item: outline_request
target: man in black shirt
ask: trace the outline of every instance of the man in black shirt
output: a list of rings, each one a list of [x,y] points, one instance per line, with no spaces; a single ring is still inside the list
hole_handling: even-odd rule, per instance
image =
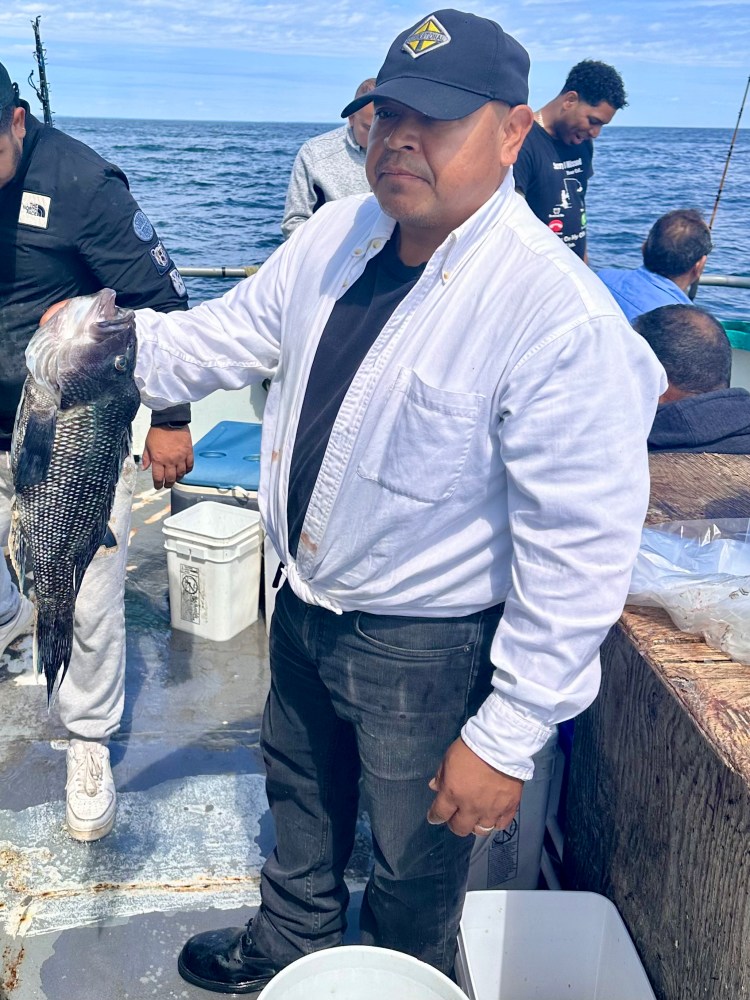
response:
[[[597,138],[603,126],[609,124],[618,110],[627,104],[622,79],[614,68],[599,61],[584,60],[572,68],[559,95],[535,113],[535,121],[524,143],[514,168],[516,190],[524,196],[535,215],[563,240],[575,253],[587,262],[585,197],[588,181],[593,174],[593,140]]]
[[[26,374],[24,351],[48,306],[62,299],[93,293],[107,286],[117,291],[117,305],[128,307],[150,306],[161,311],[187,309],[187,293],[175,264],[147,218],[129,192],[126,176],[83,144],[35,119],[0,63],[0,537],[7,539],[13,487],[8,458],[14,419]],[[109,762],[108,738],[118,728],[123,708],[125,656],[124,581],[131,506],[136,470],[131,457],[124,464],[109,525],[117,545],[100,549],[88,569],[77,600],[72,662],[57,699],[61,718],[71,735],[68,759],[66,818],[69,834],[83,841],[105,836],[114,823],[116,795]],[[170,485],[193,466],[188,405],[155,412],[143,454],[145,467],[151,466],[155,486]],[[14,586],[4,559],[0,559],[0,656],[8,644],[31,628],[34,607]]]

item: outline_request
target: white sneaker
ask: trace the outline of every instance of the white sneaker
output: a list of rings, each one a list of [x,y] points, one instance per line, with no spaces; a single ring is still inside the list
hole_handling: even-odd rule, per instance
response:
[[[69,834],[75,839],[81,841],[93,841],[101,838],[111,831],[114,823],[116,807],[116,792],[110,765],[108,748],[100,743],[71,739],[67,753],[66,822]]]
[[[14,617],[0,627],[0,657],[4,652],[7,646],[18,637],[32,629],[34,623],[35,609],[34,604],[21,594],[19,594],[20,601],[18,609]]]

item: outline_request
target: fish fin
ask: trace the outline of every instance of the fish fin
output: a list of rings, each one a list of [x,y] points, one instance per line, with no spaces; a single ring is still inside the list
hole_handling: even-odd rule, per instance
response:
[[[55,437],[57,409],[54,405],[43,408],[29,409],[23,435],[23,440],[15,456],[14,473],[14,483],[17,490],[35,485],[43,481],[46,477],[51,460]]]
[[[21,529],[19,517],[13,501],[11,508],[11,523],[8,541],[9,554],[18,580],[18,586],[21,591],[25,591],[27,556],[28,558],[28,544],[26,538]]]
[[[103,509],[100,516],[89,535],[86,547],[79,554],[73,565],[73,588],[76,598],[81,587],[86,570],[94,558],[99,548],[113,549],[118,547],[118,539],[109,526],[109,518],[111,514],[116,488],[116,483],[107,509]]]
[[[117,548],[118,543],[116,538],[110,527],[108,525],[107,527],[100,545],[108,549]]]

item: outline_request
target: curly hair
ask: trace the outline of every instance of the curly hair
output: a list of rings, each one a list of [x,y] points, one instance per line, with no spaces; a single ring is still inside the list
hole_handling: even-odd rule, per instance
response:
[[[628,104],[622,79],[614,67],[599,61],[586,59],[578,63],[570,70],[562,90],[561,94],[574,90],[584,102],[593,106],[606,102],[617,111]]]

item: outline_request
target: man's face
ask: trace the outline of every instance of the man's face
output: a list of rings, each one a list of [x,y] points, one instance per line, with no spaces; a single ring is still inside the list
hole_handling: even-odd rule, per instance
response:
[[[465,118],[449,121],[429,118],[395,101],[377,100],[366,160],[367,177],[383,211],[405,228],[424,231],[426,242],[437,246],[448,233],[464,222],[496,191],[518,151],[532,120],[530,109],[523,105],[512,109],[497,101],[489,102]]]
[[[603,126],[609,124],[616,113],[616,109],[605,101],[593,106],[581,100],[575,92],[570,92],[564,99],[562,116],[556,121],[554,127],[557,137],[562,141],[569,144],[579,144],[588,139],[596,139],[600,133]]]
[[[25,132],[25,109],[16,107],[9,131],[0,134],[0,189],[12,181],[16,174],[21,157]]]
[[[368,144],[368,139],[370,130],[373,120],[373,104],[369,103],[349,117],[348,120],[352,128],[355,140],[361,148],[366,149]]]

